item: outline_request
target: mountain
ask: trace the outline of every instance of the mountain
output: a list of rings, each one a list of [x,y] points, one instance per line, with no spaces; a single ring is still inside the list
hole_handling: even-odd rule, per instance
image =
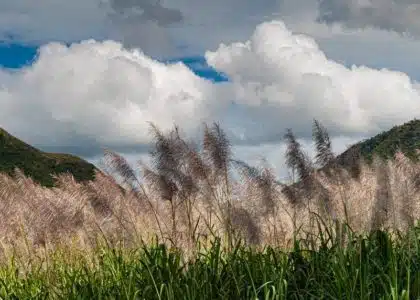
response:
[[[393,159],[395,154],[398,150],[402,151],[407,157],[414,161],[418,161],[419,158],[415,151],[420,150],[420,120],[415,119],[401,125],[395,126],[389,130],[381,133],[352,145],[347,150],[336,156],[332,163],[316,170],[329,175],[334,164],[341,168],[346,169],[354,179],[358,179],[361,171],[360,165],[361,159],[370,166],[374,155],[378,155],[381,159]],[[293,183],[288,186],[303,190],[305,183],[299,179],[294,183]]]
[[[373,155],[375,154],[384,159],[393,159],[396,152],[400,150],[408,157],[416,162],[419,158],[416,153],[416,150],[420,149],[420,120],[415,119],[401,125],[395,126],[389,130],[378,134],[370,138],[355,144],[350,147],[345,151],[337,156],[336,160],[339,165],[345,168],[350,169],[353,176],[357,176],[359,171],[355,165],[362,157],[369,165],[372,161]]]
[[[70,172],[74,177],[76,181],[81,182],[94,179],[96,167],[92,164],[76,156],[68,154],[51,153],[43,152],[27,144],[0,128],[0,173],[6,173],[13,176],[16,167],[22,170],[26,176],[30,177],[36,182],[47,187],[51,187],[55,184],[51,174],[58,174],[66,172]]]

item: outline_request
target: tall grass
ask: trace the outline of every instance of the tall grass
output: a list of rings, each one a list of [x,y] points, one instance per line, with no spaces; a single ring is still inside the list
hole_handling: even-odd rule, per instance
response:
[[[200,247],[194,259],[186,259],[182,251],[169,248],[163,244],[155,243],[130,251],[122,247],[107,247],[97,248],[88,260],[82,253],[72,255],[70,260],[67,251],[56,250],[47,257],[41,258],[21,275],[15,260],[0,269],[0,298],[5,299],[217,299],[403,299],[420,299],[420,228],[416,227],[393,240],[386,231],[375,231],[366,236],[355,235],[350,231],[346,231],[348,241],[344,245],[333,235],[319,236],[319,241],[308,239],[296,240],[288,253],[269,246],[259,251],[242,243],[238,243],[228,251],[217,238],[209,247]],[[39,268],[41,262],[47,262],[43,268]],[[312,246],[320,241],[320,247]]]
[[[78,184],[69,174],[56,177],[57,187],[50,189],[39,186],[17,170],[15,178],[0,174],[0,232],[1,240],[0,297],[5,298],[45,298],[224,299],[419,299],[420,228],[416,225],[420,215],[420,166],[398,152],[394,160],[385,161],[375,157],[373,165],[366,164],[362,159],[350,158],[352,164],[349,169],[339,165],[333,154],[327,130],[314,119],[313,136],[317,153],[314,163],[308,158],[291,129],[286,130],[285,139],[287,143],[286,162],[294,175],[290,184],[279,182],[266,161],[256,168],[234,158],[226,135],[217,124],[205,127],[201,143],[188,142],[177,127],[165,134],[153,125],[151,130],[155,143],[151,154],[151,165],[139,162],[137,170],[132,168],[122,156],[109,150],[105,151],[104,162],[107,168],[97,174],[94,181]]]

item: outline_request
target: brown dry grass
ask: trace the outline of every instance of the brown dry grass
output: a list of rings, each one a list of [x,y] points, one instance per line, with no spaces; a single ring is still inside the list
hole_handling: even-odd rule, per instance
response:
[[[290,130],[285,135],[290,145],[287,155],[289,165],[301,179],[300,184],[286,185],[277,181],[271,169],[265,162],[259,167],[253,167],[232,158],[229,143],[219,126],[205,128],[203,142],[201,147],[185,141],[177,128],[168,134],[164,134],[152,126],[156,144],[152,153],[152,165],[140,164],[140,175],[128,165],[124,158],[110,151],[105,152],[105,159],[111,173],[98,173],[95,180],[84,184],[76,183],[70,175],[57,176],[58,187],[51,189],[41,187],[18,171],[16,179],[0,174],[0,221],[1,250],[4,255],[15,249],[44,248],[71,244],[84,249],[93,249],[100,238],[111,244],[123,243],[128,247],[142,243],[148,243],[156,236],[164,243],[187,250],[193,250],[198,241],[207,242],[216,236],[225,236],[227,243],[233,243],[238,236],[250,243],[259,246],[268,244],[282,247],[289,245],[298,229],[303,234],[318,231],[314,218],[318,214],[327,223],[346,222],[353,230],[361,232],[383,227],[402,230],[416,222],[420,216],[420,165],[411,161],[399,152],[394,161],[385,162],[375,157],[373,166],[368,166],[362,160],[358,179],[334,165],[328,172],[317,171],[307,159]],[[328,137],[319,123],[315,123],[314,136],[319,154],[317,158],[318,165],[331,165],[331,148]],[[123,179],[124,190],[114,179],[116,175]]]

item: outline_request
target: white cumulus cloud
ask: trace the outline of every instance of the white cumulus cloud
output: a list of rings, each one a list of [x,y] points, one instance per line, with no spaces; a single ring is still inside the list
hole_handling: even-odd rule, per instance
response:
[[[221,44],[216,51],[206,51],[206,57],[208,64],[227,74],[232,80],[236,103],[243,107],[241,120],[253,119],[254,123],[259,123],[258,131],[244,124],[243,130],[250,139],[255,139],[256,134],[276,137],[278,131],[286,127],[293,127],[299,132],[310,132],[312,119],[316,118],[336,132],[357,135],[374,133],[420,115],[420,91],[417,84],[405,73],[381,69],[374,69],[363,66],[353,66],[349,68],[328,58],[311,37],[293,33],[280,21],[272,21],[259,25],[249,40],[228,45]]]
[[[68,144],[72,138],[81,141],[88,141],[100,145],[116,145],[123,146],[139,144],[146,144],[149,140],[148,122],[152,122],[165,131],[176,123],[191,135],[202,122],[212,120],[219,109],[224,109],[223,97],[217,97],[217,92],[222,89],[197,76],[183,64],[179,63],[168,65],[153,60],[137,50],[126,50],[118,43],[110,41],[100,42],[89,40],[69,47],[56,43],[51,43],[41,48],[37,59],[33,65],[11,74],[3,72],[3,77],[9,79],[4,81],[0,102],[3,108],[0,112],[0,117],[5,127],[34,142],[34,132],[38,132],[36,139],[37,144],[54,145]]]
[[[229,134],[236,145],[246,146],[280,142],[286,128],[292,128],[298,137],[306,139],[310,137],[313,118],[317,119],[327,126],[332,137],[345,136],[351,138],[371,135],[419,116],[420,112],[420,86],[405,73],[361,66],[348,67],[329,58],[310,36],[292,33],[280,20],[260,24],[248,41],[221,45],[216,50],[205,53],[208,63],[229,76],[231,81],[221,84],[213,83],[197,76],[183,64],[163,64],[145,55],[139,50],[126,49],[119,43],[110,41],[98,42],[91,40],[66,46],[58,43],[51,43],[42,47],[34,64],[16,72],[0,71],[0,125],[30,143],[91,156],[99,154],[101,146],[110,147],[121,152],[134,150],[150,141],[148,122],[152,122],[165,131],[176,124],[190,137],[196,136],[203,122],[221,121],[221,125]]]

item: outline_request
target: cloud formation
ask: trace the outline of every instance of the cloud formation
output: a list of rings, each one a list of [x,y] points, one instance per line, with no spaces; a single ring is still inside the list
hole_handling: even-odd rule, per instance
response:
[[[119,43],[110,41],[98,42],[91,40],[67,46],[57,43],[51,43],[42,47],[34,64],[16,72],[0,71],[0,119],[3,127],[29,142],[52,149],[71,149],[75,153],[84,152],[85,156],[98,154],[102,145],[122,152],[139,149],[146,146],[149,140],[148,124],[149,120],[165,131],[177,123],[189,137],[196,137],[202,122],[220,121],[235,144],[245,146],[280,142],[286,128],[292,128],[299,137],[310,139],[313,117],[326,125],[333,137],[345,135],[352,137],[368,136],[419,116],[420,112],[420,87],[409,76],[401,72],[357,66],[348,67],[327,57],[315,41],[308,36],[291,32],[280,20],[260,24],[248,41],[219,46],[215,51],[207,51],[206,56],[208,64],[230,76],[230,82],[216,83],[198,77],[182,63],[164,64],[150,58],[140,51],[126,49]]]
[[[361,0],[356,1],[342,0],[319,0],[319,13],[318,20],[330,23],[338,22],[343,23],[352,28],[375,27],[387,30],[393,30],[402,33],[408,33],[416,35],[420,35],[420,3],[416,0]]]
[[[339,25],[353,30],[353,42],[358,43],[359,36],[370,27],[378,29],[372,41],[383,35],[392,34],[391,30],[401,33],[405,32],[419,38],[420,30],[419,5],[416,0],[366,0],[362,1],[332,0],[264,0],[260,1],[226,0],[207,1],[203,0],[93,0],[89,1],[79,0],[68,1],[62,0],[46,0],[35,2],[31,0],[0,1],[0,41],[17,41],[42,44],[54,41],[71,43],[92,38],[96,40],[105,40],[110,39],[121,42],[127,47],[138,47],[149,56],[165,58],[183,55],[197,55],[208,49],[212,49],[222,42],[227,43],[245,39],[250,35],[257,24],[280,17],[293,29],[296,22],[305,23],[307,27],[319,28],[320,23]],[[353,55],[348,49],[341,53],[344,57]],[[410,46],[409,39],[403,39],[406,48]],[[327,43],[318,40],[323,46],[331,44],[332,40]],[[400,47],[395,44],[389,44],[389,48]],[[338,40],[332,47],[339,45]]]
[[[118,17],[122,17],[126,19],[136,19],[142,21],[148,21],[157,22],[161,26],[168,26],[172,24],[182,22],[184,18],[181,11],[176,9],[167,8],[162,5],[160,0],[110,0],[110,4],[115,13]]]
[[[69,47],[56,43],[49,44],[40,49],[39,56],[33,65],[14,73],[0,72],[4,76],[2,94],[0,101],[3,108],[0,117],[5,127],[32,142],[49,146],[60,145],[66,148],[74,143],[92,149],[92,146],[103,145],[124,148],[145,144],[149,141],[149,122],[153,122],[165,131],[177,123],[190,134],[203,121],[216,114],[225,104],[218,100],[217,93],[224,88],[215,87],[212,83],[197,76],[183,64],[179,63],[167,65],[151,59],[139,51],[125,49],[118,43],[110,41],[104,42],[97,42],[90,40]],[[35,138],[34,132],[40,133]],[[100,149],[93,147],[95,152]]]
[[[28,0],[18,0],[14,1],[0,1],[0,41],[10,41],[42,45],[51,42],[73,43],[88,39],[103,40],[111,39],[121,42],[128,47],[134,46],[139,47],[150,55],[157,57],[169,56],[177,51],[177,42],[167,29],[169,25],[182,21],[182,16],[179,10],[168,8],[160,3],[149,0],[128,1],[120,0],[93,0],[89,1],[79,0],[68,1],[62,0],[44,0],[40,2]]]
[[[106,11],[100,8],[100,0],[85,1],[81,0],[66,1],[62,0],[45,0],[41,1],[19,0],[13,1],[0,1],[0,40],[12,40],[16,41],[42,43],[53,40],[55,41],[70,42],[81,39],[86,39],[94,35],[97,38],[102,38],[105,33],[108,29],[106,25]]]
[[[205,52],[209,65],[227,74],[231,79],[235,102],[243,107],[241,119],[253,120],[254,124],[242,127],[243,134],[253,140],[258,135],[275,137],[278,133],[278,129],[287,126],[295,128],[302,133],[307,132],[313,117],[318,119],[336,133],[361,135],[360,133],[370,134],[418,116],[420,112],[420,95],[418,87],[405,73],[383,69],[379,70],[361,66],[353,66],[349,68],[328,58],[313,39],[305,35],[292,34],[282,21],[272,21],[259,25],[250,39],[243,43],[223,44],[215,51]]]

